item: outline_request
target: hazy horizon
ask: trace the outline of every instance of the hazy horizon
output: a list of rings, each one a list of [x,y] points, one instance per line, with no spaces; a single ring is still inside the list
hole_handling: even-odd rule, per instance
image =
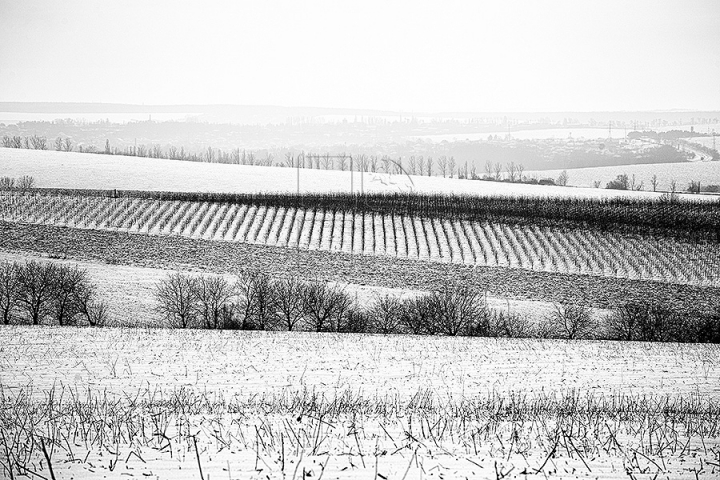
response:
[[[379,110],[408,113],[488,113],[720,111],[720,28],[720,6],[710,0],[652,2],[589,1],[450,2],[169,2],[0,1],[0,102],[114,103],[140,105],[222,105]]]

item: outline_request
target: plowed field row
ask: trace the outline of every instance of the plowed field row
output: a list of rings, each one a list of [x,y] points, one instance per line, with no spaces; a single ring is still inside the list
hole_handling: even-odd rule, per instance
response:
[[[159,235],[176,235],[191,238],[259,244],[283,247],[367,255],[378,255],[471,265],[498,266],[550,272],[580,274],[712,286],[720,286],[720,244],[686,242],[675,239],[602,232],[595,230],[422,218],[388,214],[364,214],[308,208],[291,208],[199,202],[153,200],[134,198],[84,197],[1,194],[0,199],[0,218],[7,221]]]

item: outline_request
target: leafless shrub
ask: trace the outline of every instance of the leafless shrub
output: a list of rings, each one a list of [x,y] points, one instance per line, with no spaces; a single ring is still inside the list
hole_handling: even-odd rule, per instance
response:
[[[509,311],[490,311],[489,316],[489,336],[494,337],[519,338],[530,338],[536,336],[536,331],[532,323],[528,318]]]
[[[277,281],[275,285],[275,289],[277,297],[277,304],[276,302],[278,324],[289,331],[293,331],[302,324],[305,312],[304,307],[305,284],[298,278],[293,276]]]
[[[52,280],[51,311],[52,316],[59,326],[71,325],[75,325],[77,321],[77,317],[81,312],[82,309],[78,300],[82,298],[78,295],[83,287],[89,284],[89,279],[86,271],[82,270],[77,267],[71,267],[64,265],[57,265],[54,270],[54,276]]]
[[[28,261],[19,267],[17,280],[18,284],[18,299],[20,308],[27,316],[30,321],[33,325],[39,325],[46,317],[52,313],[52,303],[54,292],[54,284],[57,268],[55,264],[49,263],[42,263],[34,261]]]
[[[683,316],[660,304],[630,302],[618,307],[608,319],[608,331],[611,339],[630,341],[657,341],[661,342],[676,341],[694,341],[692,333]]]
[[[692,335],[692,341],[700,343],[720,343],[720,309],[700,315],[693,319],[687,327],[687,331]]]
[[[319,281],[309,282],[305,291],[304,300],[305,317],[309,328],[316,332],[331,331],[342,331],[342,319],[348,312],[352,305],[352,300],[343,289],[338,288]]]
[[[435,333],[452,336],[468,334],[476,320],[482,315],[484,307],[481,296],[477,291],[461,286],[451,286],[429,295],[430,306],[432,313],[432,320],[433,324],[431,330]]]
[[[16,185],[17,190],[26,191],[33,189],[35,186],[35,181],[32,176],[24,175],[17,180]]]
[[[46,150],[47,148],[47,138],[36,135],[34,135],[30,138],[30,142],[31,144],[33,149],[40,150]]]
[[[235,291],[234,286],[222,277],[212,276],[202,276],[197,278],[194,287],[196,291],[195,295],[198,303],[197,308],[205,328],[214,329],[223,328],[224,322],[231,314],[233,297],[235,296]]]
[[[351,305],[342,316],[338,318],[339,322],[335,331],[343,333],[364,333],[369,331],[370,327],[370,318],[367,312],[355,305]]]
[[[14,317],[17,313],[19,297],[18,269],[16,263],[2,262],[0,265],[0,313],[3,325],[8,325],[12,322]]]
[[[169,274],[169,276],[157,285],[155,293],[157,304],[156,308],[159,313],[164,316],[170,326],[174,328],[190,328],[197,325],[197,304],[196,284],[197,280],[193,277],[179,273]]]
[[[242,274],[238,286],[241,296],[238,306],[242,319],[241,329],[254,329],[267,330],[275,327],[277,318],[276,314],[277,310],[277,295],[274,283],[268,275],[262,272],[254,271],[250,271]]]
[[[13,189],[15,185],[15,179],[11,177],[5,176],[4,177],[0,177],[0,189]]]
[[[427,295],[423,295],[418,297],[407,299],[402,302],[402,314],[401,321],[406,330],[413,334],[429,334],[438,333],[433,329],[436,325],[433,318],[434,314],[432,310],[432,305]]]
[[[565,303],[554,304],[554,311],[549,316],[542,320],[538,330],[538,336],[545,338],[558,338],[571,340],[582,339],[589,339],[596,335],[598,326],[592,315],[591,309],[586,306],[563,302]]]
[[[402,332],[403,318],[403,304],[399,298],[387,294],[377,297],[371,306],[368,313],[370,321],[370,327],[373,332],[383,334],[393,334]]]

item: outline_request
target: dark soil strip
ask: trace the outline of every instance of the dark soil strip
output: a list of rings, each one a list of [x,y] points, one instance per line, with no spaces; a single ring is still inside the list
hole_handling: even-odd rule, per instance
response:
[[[632,280],[541,272],[495,267],[467,267],[462,265],[378,256],[362,256],[336,252],[313,251],[230,242],[189,239],[176,236],[158,236],[77,229],[61,227],[0,222],[0,249],[110,263],[174,269],[187,268],[230,273],[253,268],[278,275],[297,274],[306,278],[418,290],[431,290],[455,283],[470,285],[494,295],[525,299],[582,303],[599,308],[611,308],[628,301],[654,301],[672,305],[689,313],[720,308],[720,288],[670,284],[662,282]]]

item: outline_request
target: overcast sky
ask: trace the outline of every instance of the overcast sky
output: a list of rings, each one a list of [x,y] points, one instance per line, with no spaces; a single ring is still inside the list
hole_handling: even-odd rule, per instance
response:
[[[0,1],[0,101],[68,101],[160,104],[209,103],[366,108],[418,111],[586,111],[688,109],[720,110],[720,0],[483,1],[447,2],[339,1],[166,2],[152,1]]]

